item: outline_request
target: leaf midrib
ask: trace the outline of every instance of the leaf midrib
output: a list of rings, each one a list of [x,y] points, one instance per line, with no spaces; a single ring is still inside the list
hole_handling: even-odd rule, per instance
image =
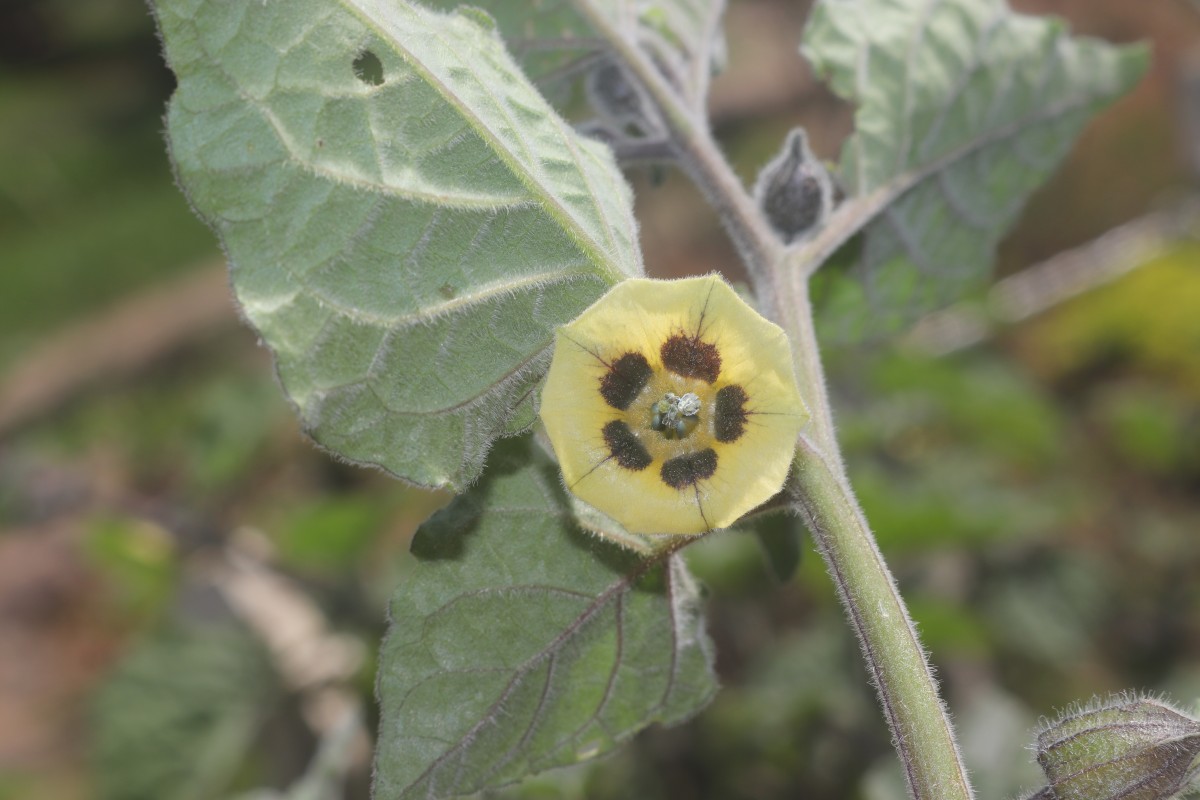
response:
[[[360,0],[339,0],[343,5],[381,38],[391,43],[417,73],[447,101],[502,161],[532,196],[541,200],[541,205],[570,236],[594,265],[615,282],[625,278],[624,271],[614,262],[615,252],[611,255],[593,238],[556,196],[540,183],[525,163],[519,160],[485,122],[475,115],[441,79],[428,69],[420,59],[376,19]],[[612,241],[612,227],[600,204],[594,201],[596,197],[586,171],[580,163],[576,146],[562,129],[562,124],[552,109],[546,118],[558,131],[579,169],[579,174],[589,191],[599,220]],[[398,14],[413,13],[404,3],[398,3],[393,10]],[[456,52],[438,32],[439,40],[450,52]],[[488,83],[466,66],[482,87]],[[507,116],[507,109],[496,99],[496,105]],[[520,130],[521,126],[514,123],[514,130]]]

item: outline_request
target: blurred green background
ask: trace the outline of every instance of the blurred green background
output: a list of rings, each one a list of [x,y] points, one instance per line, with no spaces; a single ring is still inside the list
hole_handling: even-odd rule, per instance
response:
[[[0,7],[0,798],[202,800],[293,787],[295,798],[366,798],[374,655],[388,595],[410,567],[406,546],[415,526],[445,499],[339,463],[304,441],[252,332],[238,323],[216,244],[174,186],[161,135],[163,105],[172,88],[147,11],[136,0],[9,0]],[[1200,245],[1191,229],[1125,266],[1126,276],[1021,321],[992,326],[980,337],[917,337],[870,352],[827,353],[853,481],[937,664],[981,798],[1007,797],[1038,782],[1025,747],[1038,717],[1095,694],[1128,688],[1165,692],[1187,706],[1200,699]],[[512,797],[782,798],[891,800],[902,796],[888,738],[822,565],[805,539],[798,573],[777,579],[751,536],[724,534],[690,550],[692,565],[710,587],[710,624],[724,690],[706,713],[679,729],[649,731],[612,758],[531,782]],[[1065,15],[1078,33],[1154,43],[1154,65],[1140,87],[1092,124],[1062,172],[1038,195],[1003,248],[996,275],[1015,274],[1122,224],[1177,205],[1197,189],[1187,156],[1200,134],[1183,126],[1187,68],[1200,58],[1200,11],[1186,0],[1021,0],[1019,10]],[[818,154],[834,159],[850,113],[812,81],[795,51],[807,3],[734,0],[727,19],[732,69],[714,85],[713,124],[748,181],[795,124],[806,125]],[[647,264],[657,276],[738,270],[732,250],[694,190],[677,174],[633,173]]]

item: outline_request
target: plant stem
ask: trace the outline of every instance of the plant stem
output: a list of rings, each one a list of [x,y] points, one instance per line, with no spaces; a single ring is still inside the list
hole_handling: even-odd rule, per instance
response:
[[[799,440],[791,488],[799,511],[815,539],[858,638],[906,774],[910,796],[917,800],[971,800],[973,795],[937,685],[904,604],[851,489],[841,459],[816,339],[808,293],[808,270],[797,270],[710,135],[706,122],[694,115],[636,44],[636,35],[626,36],[589,0],[575,0],[576,7],[605,39],[657,105],[685,169],[712,202],[744,260],[763,312],[783,327],[791,339],[799,388],[812,416],[808,432]]]
[[[938,687],[906,607],[851,488],[840,453],[814,327],[806,274],[796,270],[773,281],[774,295],[760,296],[764,312],[789,332],[797,381],[813,419],[798,443],[791,488],[798,509],[824,559],[860,645],[905,773],[910,796],[918,800],[970,800],[973,794]]]
[[[794,273],[780,277],[769,302],[764,301],[764,312],[787,332],[792,344],[794,369],[801,392],[812,417],[810,430],[822,452],[841,466],[841,454],[836,435],[823,368],[817,343],[814,321],[808,291],[808,278],[802,274]]]
[[[760,296],[772,294],[772,283],[785,254],[784,246],[771,232],[765,220],[709,136],[706,123],[697,117],[637,45],[636,33],[620,31],[607,14],[600,10],[594,0],[573,0],[577,10],[607,42],[614,53],[642,86],[660,112],[679,162],[717,211],[744,262],[756,293]],[[724,168],[708,168],[718,164]]]
[[[794,490],[797,505],[823,556],[860,644],[905,773],[910,796],[919,800],[969,800],[973,795],[955,743],[953,730],[913,624],[839,463],[826,455],[804,435],[797,450]]]
[[[824,559],[860,645],[904,770],[910,796],[919,800],[969,800],[974,796],[956,744],[953,728],[911,618],[849,483],[836,439],[830,403],[816,339],[806,273],[795,271],[776,282],[777,293],[764,310],[789,333],[797,378],[812,417],[808,431],[801,436],[797,447],[791,488],[796,505]]]

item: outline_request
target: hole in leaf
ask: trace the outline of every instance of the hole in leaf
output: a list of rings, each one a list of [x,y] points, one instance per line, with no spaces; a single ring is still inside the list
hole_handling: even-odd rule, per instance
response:
[[[383,66],[379,58],[369,50],[363,50],[355,59],[352,64],[355,75],[363,82],[374,86],[380,86],[384,81],[384,73]]]

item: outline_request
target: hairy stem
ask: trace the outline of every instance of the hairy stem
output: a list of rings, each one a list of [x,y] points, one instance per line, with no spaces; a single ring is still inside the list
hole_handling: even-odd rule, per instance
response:
[[[806,272],[786,271],[775,283],[776,295],[762,298],[763,310],[789,333],[797,378],[813,419],[797,446],[791,490],[797,507],[825,561],[850,622],[858,638],[905,774],[910,796],[919,800],[969,800],[973,795],[955,739],[952,724],[938,694],[938,688],[910,616],[849,483],[836,438],[830,402],[815,334]]]
[[[809,298],[807,276],[797,273],[786,274],[786,266],[783,275],[779,276],[775,292],[767,299],[763,299],[763,312],[788,332],[792,345],[794,366],[801,393],[812,417],[810,433],[823,453],[841,466],[841,454],[836,435],[823,368],[817,344],[812,308]]]
[[[973,796],[954,738],[953,730],[913,624],[840,465],[804,435],[797,450],[793,487],[796,503],[823,556],[861,647],[904,770],[910,795],[919,800],[968,800]]]
[[[856,634],[905,773],[910,796],[919,800],[969,800],[973,795],[955,740],[952,724],[938,694],[937,684],[905,605],[852,490],[841,458],[814,328],[806,274],[794,270],[775,281],[775,296],[762,298],[763,310],[790,334],[797,378],[813,419],[798,443],[791,488],[797,507],[825,561],[850,622]]]
[[[860,643],[907,778],[910,795],[917,800],[971,800],[973,795],[937,685],[907,611],[847,479],[837,442],[817,344],[808,294],[808,269],[798,269],[713,141],[705,121],[693,113],[636,44],[636,36],[626,36],[588,0],[575,0],[576,6],[604,38],[657,105],[685,170],[712,202],[744,260],[763,312],[786,330],[791,338],[800,390],[813,417],[809,429],[799,442],[791,488],[798,509],[817,542]]]
[[[635,33],[619,30],[593,0],[573,0],[576,8],[608,43],[614,54],[645,90],[659,111],[680,164],[715,208],[742,258],[758,296],[772,295],[772,284],[786,250],[774,235],[709,135],[706,121],[690,108],[637,45]]]

